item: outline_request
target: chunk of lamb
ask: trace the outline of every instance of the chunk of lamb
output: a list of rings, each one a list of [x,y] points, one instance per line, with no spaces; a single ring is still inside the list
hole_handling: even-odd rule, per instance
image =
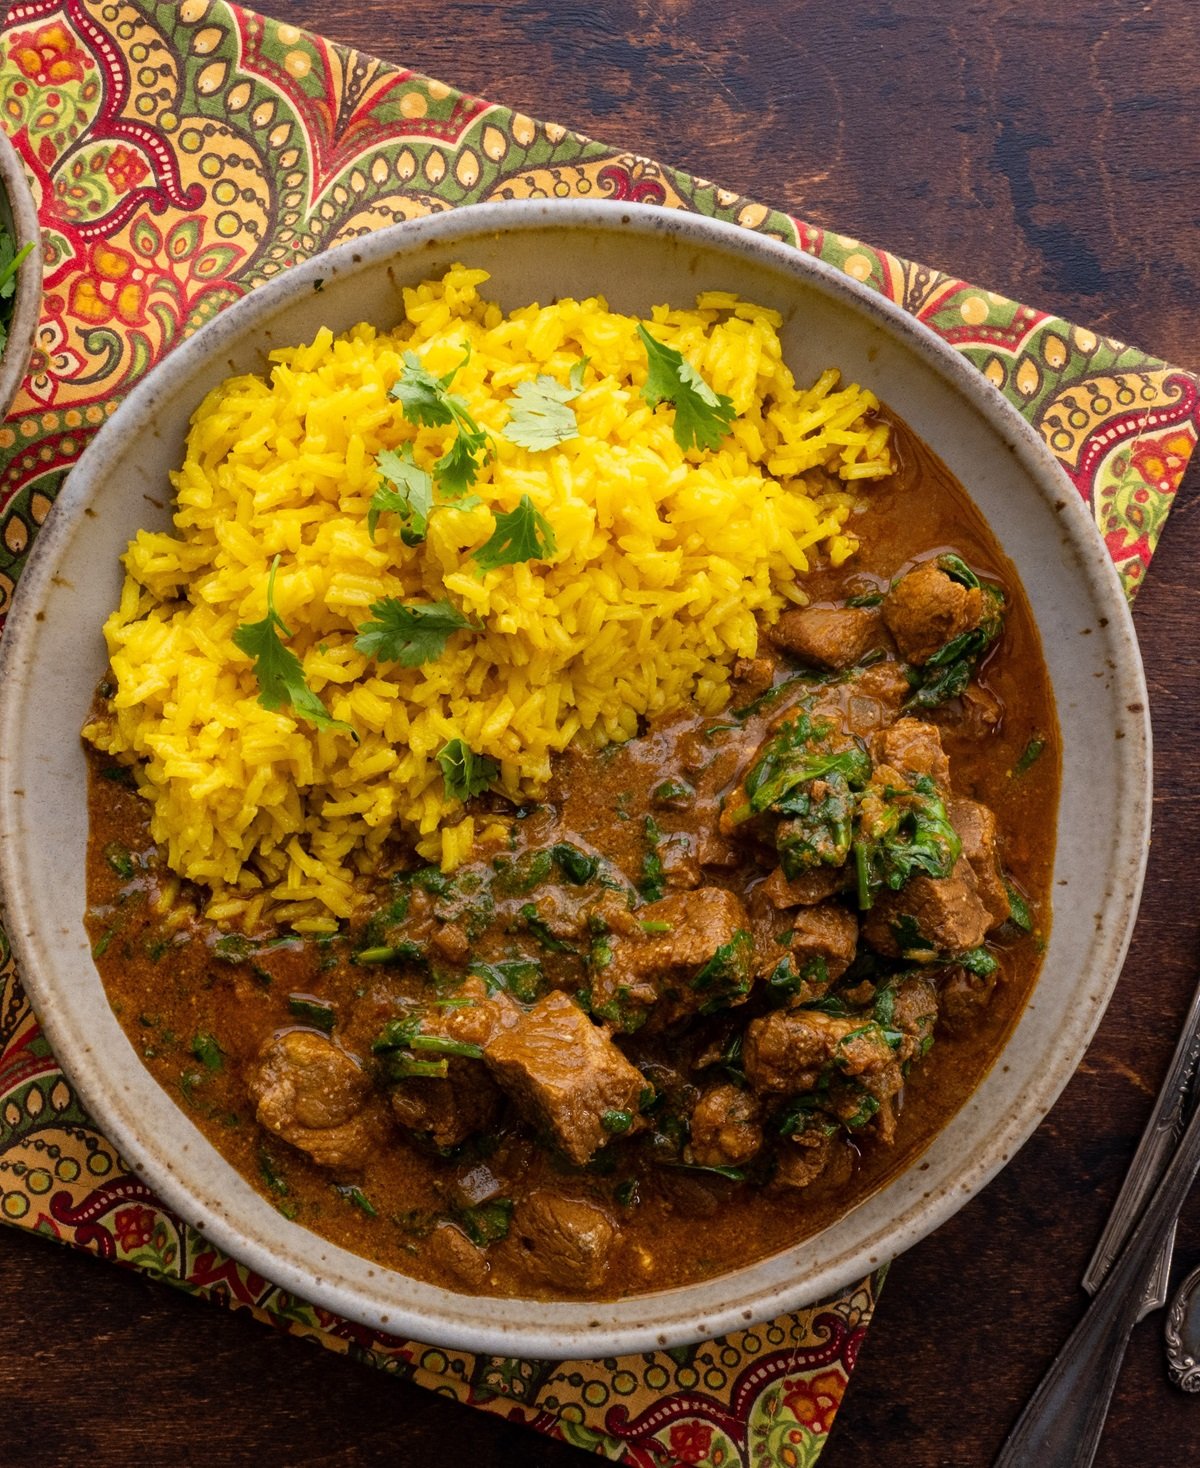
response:
[[[850,874],[849,868],[818,867],[789,879],[784,873],[781,867],[777,867],[761,885],[761,893],[776,909],[815,906],[846,888]]]
[[[453,1223],[441,1222],[434,1227],[425,1242],[426,1252],[446,1271],[459,1280],[466,1290],[476,1291],[487,1278],[490,1268],[485,1251],[477,1246]]]
[[[762,1129],[759,1123],[759,1106],[753,1095],[726,1082],[709,1089],[697,1101],[691,1117],[690,1140],[685,1152],[685,1160],[706,1167],[737,1167],[755,1157],[762,1144]]]
[[[854,913],[834,901],[791,912],[787,919],[791,934],[789,945],[795,966],[802,969],[818,960],[824,967],[825,974],[831,983],[840,978],[854,959],[858,941],[858,920]]]
[[[612,1220],[601,1210],[592,1204],[538,1188],[518,1203],[513,1222],[513,1233],[526,1265],[536,1275],[557,1286],[581,1291],[598,1288],[604,1280],[615,1236]]]
[[[483,1065],[475,1059],[449,1057],[446,1077],[413,1077],[396,1082],[390,1096],[393,1114],[400,1125],[444,1148],[457,1147],[471,1135],[489,1126],[496,1119],[503,1097]],[[497,1032],[516,1023],[522,1012],[519,1006],[503,991],[490,996],[482,979],[472,974],[456,991],[457,1006],[423,1014],[421,1032],[468,1044],[482,1046]]]
[[[477,1060],[449,1058],[446,1077],[424,1077],[401,1080],[391,1091],[391,1107],[396,1120],[405,1128],[428,1139],[438,1148],[458,1147],[475,1133],[484,1130],[497,1118],[501,1104],[501,1094],[489,1075]]]
[[[776,1168],[770,1183],[772,1190],[800,1190],[808,1187],[827,1173],[833,1184],[846,1180],[852,1167],[852,1156],[843,1138],[833,1126],[818,1119],[796,1135],[781,1141],[776,1152]]]
[[[247,1084],[260,1124],[307,1154],[319,1165],[335,1170],[358,1170],[364,1165],[376,1141],[374,1126],[362,1113],[371,1085],[357,1060],[324,1035],[304,1030],[291,1030],[268,1040],[247,1075]]]
[[[896,719],[912,691],[903,666],[889,658],[865,668],[855,676],[846,688],[844,721],[848,732],[864,738],[874,731]]]
[[[883,956],[931,962],[939,955],[962,954],[980,946],[992,923],[978,893],[975,875],[967,859],[961,857],[947,878],[932,878],[921,873],[912,877],[897,891],[880,891],[863,924],[863,936],[872,947]]]
[[[741,848],[722,834],[718,826],[706,826],[699,833],[696,841],[695,854],[701,867],[713,867],[731,869],[739,864],[744,854]]]
[[[697,844],[689,833],[680,831],[668,833],[659,847],[659,854],[667,887],[672,890],[690,890],[699,887],[703,879],[700,861],[696,852]]]
[[[673,893],[636,911],[642,933],[614,941],[612,961],[593,975],[592,1012],[618,1022],[623,1015],[628,1027],[636,1027],[652,1010],[656,1024],[666,1024],[706,1007],[743,1002],[749,989],[750,947],[748,914],[738,898],[723,888],[701,888]],[[644,925],[663,925],[663,932],[646,932]]]
[[[520,1006],[508,995],[501,991],[489,995],[485,981],[476,975],[471,975],[455,990],[456,1006],[425,1015],[421,1025],[424,1032],[465,1043],[484,1046],[493,1034],[518,1022],[522,1013]]]
[[[840,1080],[831,1085],[829,1104],[834,1115],[850,1129],[856,1132],[871,1124],[875,1135],[883,1145],[891,1145],[895,1137],[897,1122],[896,1098],[903,1088],[904,1080],[900,1063],[894,1059],[892,1064],[860,1074],[855,1082]]]
[[[576,894],[555,886],[551,886],[542,890],[531,900],[539,921],[557,940],[570,942],[584,936],[587,924],[585,911]]]
[[[587,927],[594,931],[597,925],[619,935],[640,937],[644,936],[639,913],[630,909],[625,892],[606,889],[586,909]]]
[[[828,1015],[820,1011],[775,1011],[749,1023],[742,1052],[746,1075],[753,1089],[762,1095],[792,1096],[814,1089],[823,1075],[835,1074],[859,1076],[880,1072],[895,1065],[894,1054],[879,1026],[864,1025],[863,1019]]]
[[[926,561],[905,574],[888,592],[882,605],[882,615],[902,657],[912,664],[923,665],[946,643],[977,626],[983,612],[983,597],[979,587],[968,588],[948,575],[933,561]]]
[[[637,1112],[639,1099],[646,1083],[604,1031],[596,1026],[562,991],[552,991],[520,1017],[512,1027],[495,1033],[485,1045],[485,1060],[495,1078],[531,1124],[549,1133],[567,1157],[578,1165],[586,1164],[611,1135],[602,1122],[606,1112]]]
[[[1003,719],[1005,707],[1001,699],[991,690],[977,681],[972,681],[960,696],[961,705],[960,726],[963,732],[976,739],[986,738],[995,732]]]
[[[751,658],[738,657],[733,665],[733,681],[735,685],[735,695],[739,703],[750,701],[758,697],[773,685],[776,664],[772,656]]]
[[[891,1027],[904,1035],[895,1053],[898,1060],[903,1063],[924,1053],[928,1048],[938,1015],[938,996],[933,984],[922,974],[901,981],[896,990],[892,1008]]]
[[[877,608],[829,607],[807,607],[786,611],[766,633],[773,644],[808,664],[827,669],[838,670],[853,666],[876,643],[880,629],[880,614]]]
[[[916,719],[903,718],[876,733],[871,743],[871,753],[876,764],[889,767],[907,776],[927,776],[944,789],[950,780],[949,760],[943,748],[937,726]]]
[[[998,971],[984,975],[977,974],[956,964],[947,970],[940,989],[940,1025],[951,1034],[968,1032],[977,1022],[979,1014],[989,1003],[997,983]]]
[[[801,997],[808,1000],[821,994],[846,971],[855,956],[858,938],[858,921],[855,915],[835,900],[789,910],[779,910],[772,904],[765,883],[751,895],[750,912],[755,948],[754,958],[756,975],[769,976],[784,956],[790,956],[794,969],[809,980],[809,987]]]
[[[955,797],[947,800],[947,814],[962,842],[962,856],[969,862],[976,879],[978,894],[990,918],[990,926],[994,928],[1005,922],[1011,916],[1011,903],[1001,874],[996,817],[988,807],[970,799]]]
[[[453,963],[464,963],[470,955],[471,947],[470,940],[464,928],[457,923],[449,922],[440,925],[431,935],[431,943],[445,959]]]

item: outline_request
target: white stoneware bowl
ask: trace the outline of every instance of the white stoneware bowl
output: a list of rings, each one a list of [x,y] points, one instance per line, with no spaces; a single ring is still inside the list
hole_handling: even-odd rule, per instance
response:
[[[24,981],[57,1056],[98,1123],[169,1205],[226,1250],[283,1287],[370,1326],[437,1344],[502,1355],[600,1357],[693,1341],[817,1301],[900,1253],[942,1223],[995,1174],[1030,1135],[1077,1067],[1115,984],[1135,916],[1148,841],[1151,771],[1145,685],[1130,619],[1113,567],[1083,504],[1034,431],[967,362],[891,304],[794,248],[695,215],[646,207],[576,203],[491,203],[389,228],[296,267],[231,308],[178,349],[133,392],[72,473],[21,580],[0,657],[0,870],[9,931]],[[800,378],[835,363],[897,411],[966,485],[1021,574],[1041,630],[1063,733],[1063,778],[1054,881],[1055,920],[1040,982],[998,1063],[921,1159],[816,1238],[698,1285],[607,1303],[566,1303],[472,1298],[393,1274],[287,1221],[230,1168],[145,1070],[108,1006],[85,935],[86,770],[78,733],[106,660],[100,626],[119,595],[121,550],[139,526],[167,527],[170,469],[181,460],[188,417],[209,388],[231,373],[264,370],[272,347],[309,340],[322,324],[339,332],[363,319],[390,326],[401,314],[400,290],[461,260],[492,272],[490,290],[505,308],[562,295],[603,292],[618,310],[641,312],[662,301],[688,306],[700,289],[730,289],[781,311],[787,359]]]
[[[42,246],[37,211],[23,164],[6,136],[0,131],[0,222],[20,246],[32,242],[33,248],[20,266],[5,347],[0,359],[0,420],[6,414],[27,370],[38,324],[42,295]]]

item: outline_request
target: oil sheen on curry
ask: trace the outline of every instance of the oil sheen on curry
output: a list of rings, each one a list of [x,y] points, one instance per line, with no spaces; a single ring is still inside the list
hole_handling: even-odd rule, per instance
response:
[[[1048,931],[1059,756],[1056,718],[1035,627],[1015,573],[969,500],[931,453],[896,424],[897,474],[874,486],[852,525],[862,547],[840,570],[819,566],[803,582],[810,602],[762,630],[758,655],[737,665],[734,699],[720,717],[677,714],[599,752],[572,749],[559,759],[545,800],[516,810],[510,849],[445,873],[402,853],[377,883],[367,916],[321,938],[228,932],[197,918],[166,922],[155,899],[167,875],[127,768],[92,750],[89,924],[101,973],[123,1028],[153,1074],[221,1152],[286,1217],[395,1270],[471,1294],[607,1299],[699,1281],[799,1242],[850,1209],[917,1154],[981,1081],[1034,982]],[[502,808],[498,796],[481,795],[479,812]]]

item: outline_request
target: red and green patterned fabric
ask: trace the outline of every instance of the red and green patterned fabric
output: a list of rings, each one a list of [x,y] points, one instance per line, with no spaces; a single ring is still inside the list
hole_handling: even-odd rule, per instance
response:
[[[959,349],[1036,426],[1088,503],[1131,597],[1143,578],[1200,428],[1196,378],[1132,347],[917,264],[816,227],[722,187],[215,0],[29,0],[12,5],[0,37],[0,121],[26,164],[38,202],[46,254],[45,299],[29,375],[0,433],[0,621],[66,472],[132,386],[179,341],[231,302],[297,260],[385,224],[488,199],[527,197],[633,200],[708,214],[795,244],[892,298]],[[598,1361],[547,1362],[470,1356],[378,1334],[296,1298],[223,1255],[159,1204],[82,1110],[37,1025],[0,932],[0,1218],[157,1277],[622,1463],[804,1468],[820,1455],[872,1313],[878,1276],[836,1299],[727,1338],[669,1352]]]

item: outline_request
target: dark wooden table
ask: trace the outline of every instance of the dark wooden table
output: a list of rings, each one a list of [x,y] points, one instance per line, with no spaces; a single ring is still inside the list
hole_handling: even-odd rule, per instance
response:
[[[263,0],[271,13],[493,98],[736,186],[749,195],[1064,314],[1193,368],[1200,367],[1199,9],[1193,0],[1074,0],[1059,8],[993,0],[384,0]],[[1200,610],[1193,569],[1200,561],[1199,470],[1190,473],[1136,613],[1149,678],[1157,748],[1156,832],[1141,916],[1123,981],[1083,1065],[1050,1117],[1002,1176],[950,1223],[895,1264],[822,1467],[968,1468],[989,1463],[1011,1421],[1084,1306],[1078,1281],[1148,1113],[1196,977],[1200,918]],[[583,1465],[594,1459],[278,1335],[254,1323],[19,1233],[0,1232],[0,1464],[33,1468],[70,1463],[337,1464]],[[1166,1385],[1159,1314],[1135,1331],[1099,1460],[1109,1468],[1200,1462],[1200,1407]],[[1178,1272],[1200,1262],[1200,1207],[1179,1230]]]

